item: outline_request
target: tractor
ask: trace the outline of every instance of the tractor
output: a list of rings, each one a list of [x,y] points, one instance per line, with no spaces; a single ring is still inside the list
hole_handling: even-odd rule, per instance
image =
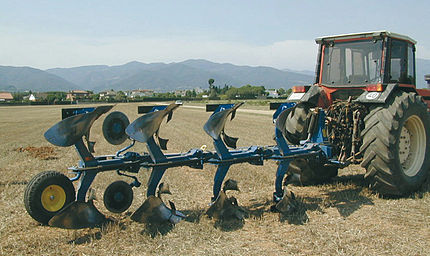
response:
[[[319,47],[314,83],[309,86],[294,86],[288,99],[297,103],[288,116],[286,122],[286,137],[289,143],[298,145],[305,140],[315,128],[310,118],[318,112],[314,109],[323,109],[326,114],[326,127],[324,131],[329,141],[333,146],[333,153],[340,162],[359,164],[366,169],[365,177],[370,187],[382,195],[401,196],[419,189],[427,178],[430,166],[430,117],[428,111],[430,104],[430,90],[416,88],[415,63],[415,47],[416,41],[407,36],[387,31],[347,34],[322,37],[315,39]],[[290,164],[290,172],[301,172],[303,183],[314,183],[326,180],[337,175],[337,167],[320,166],[314,159],[297,159]]]

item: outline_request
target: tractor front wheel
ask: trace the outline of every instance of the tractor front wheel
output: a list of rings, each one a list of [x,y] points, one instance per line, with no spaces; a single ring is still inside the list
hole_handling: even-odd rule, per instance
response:
[[[376,107],[372,109],[365,119],[365,128],[362,133],[363,143],[360,150],[364,153],[362,165],[366,170],[365,178],[369,181],[370,187],[384,195],[405,195],[411,192],[418,190],[425,181],[430,167],[430,123],[430,116],[427,111],[427,107],[421,99],[416,93],[409,93],[400,91],[394,93],[391,99],[383,106]]]
[[[55,171],[46,171],[38,174],[32,178],[25,189],[24,200],[25,207],[30,216],[37,221],[43,224],[47,224],[51,218],[67,205],[75,200],[75,189],[72,183],[67,176]]]

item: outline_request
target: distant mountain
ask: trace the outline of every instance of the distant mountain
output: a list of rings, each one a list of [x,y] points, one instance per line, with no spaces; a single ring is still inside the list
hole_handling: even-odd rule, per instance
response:
[[[205,60],[188,60],[183,62],[166,64],[164,63],[154,63],[148,64],[137,62],[132,62],[119,66],[87,66],[71,68],[58,68],[45,70],[48,72],[54,74],[82,87],[90,90],[99,91],[111,89],[118,90],[125,90],[141,88],[148,89],[153,89],[159,91],[171,91],[177,89],[190,89],[198,87],[206,88],[208,85],[207,81],[213,77],[216,86],[222,86],[226,85],[239,87],[247,84],[256,85],[262,85],[268,88],[278,88],[282,87],[287,88],[297,84],[309,84],[313,80],[312,76],[286,71],[282,71],[274,68],[263,67],[238,66],[231,64],[221,64],[212,62]]]
[[[185,65],[181,63],[174,63],[172,64],[167,64],[151,70],[143,70],[133,75],[111,84],[112,88],[131,89],[139,88],[152,89],[159,91],[171,91],[177,89],[192,89],[198,87],[204,87],[208,86],[208,80],[211,78],[215,79],[217,85],[224,81],[226,82],[230,82],[234,79],[232,79],[223,75]],[[96,87],[96,91],[103,89],[110,89],[108,88],[104,88]]]
[[[167,64],[160,63],[146,64],[134,61],[124,65],[116,66],[99,65],[89,66],[84,66],[69,68],[57,68],[45,70],[48,72],[63,78],[86,89],[99,91],[113,88],[117,90],[125,89],[121,87],[117,89],[117,85],[114,85],[122,80],[130,77],[144,70],[150,70],[159,66],[163,66]]]
[[[67,91],[73,89],[80,89],[80,87],[62,78],[55,75],[41,70],[28,67],[20,67],[0,66],[0,91],[22,91],[26,90],[39,91]]]
[[[226,63],[222,64],[215,63],[204,60],[188,60],[181,63],[182,64],[198,69],[221,75],[232,81],[218,81],[214,78],[217,85],[222,85],[226,84],[236,86],[242,86],[248,84],[261,86],[265,86],[267,88],[289,88],[295,85],[302,84],[308,84],[312,82],[313,78],[312,76],[300,74],[294,72],[284,71],[270,67],[258,66],[260,67],[240,66]]]
[[[0,91],[21,91],[25,90],[42,91],[65,91],[76,89],[92,90],[96,92],[112,89],[116,90],[151,89],[158,91],[171,91],[179,89],[190,89],[198,87],[207,88],[209,79],[213,77],[216,86],[222,87],[226,85],[238,87],[248,84],[265,86],[267,88],[289,88],[296,85],[313,83],[314,77],[314,71],[281,70],[269,67],[261,67],[241,66],[225,63],[216,63],[199,59],[167,64],[163,63],[152,63],[148,64],[135,61],[122,65],[114,66],[100,65],[49,69],[45,71],[28,67],[16,67],[0,66]],[[430,73],[430,60],[422,59],[417,59],[417,87],[422,88],[427,86],[423,76]]]
[[[313,71],[309,70],[297,70],[287,69],[283,69],[283,71],[292,72],[306,75],[313,76],[314,78],[315,74],[315,71],[311,70]]]

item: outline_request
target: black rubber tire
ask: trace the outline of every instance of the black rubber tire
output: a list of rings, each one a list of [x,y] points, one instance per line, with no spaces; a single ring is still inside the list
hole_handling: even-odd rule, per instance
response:
[[[426,180],[430,166],[430,116],[427,111],[427,107],[418,94],[399,91],[394,93],[385,105],[373,108],[365,118],[365,128],[360,135],[363,137],[363,143],[360,149],[363,154],[362,167],[366,168],[366,172],[365,177],[368,182],[370,187],[383,195],[405,195],[417,190]],[[404,126],[407,136],[400,137]],[[405,172],[402,162],[412,166],[407,167]],[[406,160],[402,160],[404,152],[407,152]],[[421,154],[414,153],[414,146]],[[405,151],[400,150],[400,146],[405,149],[409,147],[409,149]],[[415,131],[415,136],[409,135]],[[401,142],[402,139],[407,142]]]
[[[133,201],[133,192],[132,188],[129,184],[124,181],[115,181],[108,186],[105,191],[103,199],[106,209],[114,213],[121,213],[127,210],[131,205]]]
[[[124,113],[117,111],[113,112],[111,112],[105,119],[103,123],[102,129],[104,137],[110,144],[115,145],[119,145],[123,143],[127,140],[128,136],[125,132],[125,130],[130,123],[128,118]]]
[[[31,217],[37,221],[43,224],[47,224],[49,220],[66,206],[75,200],[76,195],[74,186],[68,177],[61,173],[54,171],[46,171],[38,174],[33,177],[27,185],[25,189],[24,196],[24,203],[26,210]],[[45,189],[52,185],[57,185],[64,191],[65,195],[65,201],[58,210],[54,211],[50,211],[45,208],[42,203],[42,193]]]
[[[307,139],[307,131],[309,123],[308,120],[308,116],[310,109],[308,105],[304,103],[298,103],[292,110],[288,115],[285,126],[286,130],[285,136],[289,144],[298,145],[300,144],[300,140],[304,140]]]
[[[301,185],[307,186],[308,185],[315,185],[325,183],[330,181],[333,177],[337,176],[338,172],[338,168],[330,166],[322,166],[321,162],[311,158],[312,159],[297,159],[292,161],[289,166],[288,172],[300,174],[300,179]]]

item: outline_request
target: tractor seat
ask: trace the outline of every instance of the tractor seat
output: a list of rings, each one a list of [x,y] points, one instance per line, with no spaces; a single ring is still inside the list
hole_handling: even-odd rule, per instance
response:
[[[103,114],[109,111],[113,106],[98,106],[94,111],[87,113],[71,116],[59,122],[46,131],[44,135],[47,141],[54,145],[63,147],[67,147],[76,144],[84,135],[88,136],[91,127],[95,120],[96,120]]]

